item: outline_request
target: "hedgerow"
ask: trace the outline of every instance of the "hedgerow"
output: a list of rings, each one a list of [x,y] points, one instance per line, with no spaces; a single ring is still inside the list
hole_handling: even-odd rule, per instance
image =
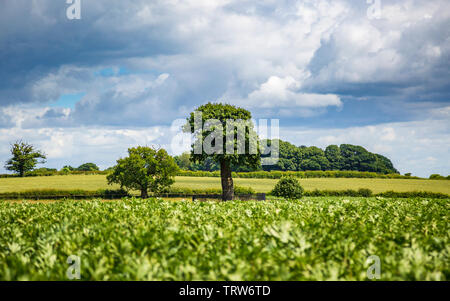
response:
[[[405,176],[397,174],[385,174],[370,172],[348,171],[254,171],[252,172],[233,172],[232,174],[233,178],[262,178],[279,179],[284,176],[292,176],[300,178],[372,178],[395,179],[422,179],[414,176]],[[220,171],[194,171],[180,170],[177,174],[178,176],[201,177],[220,177]]]
[[[233,172],[232,174],[233,178],[261,178],[278,179],[282,177],[291,175],[300,178],[370,178],[393,179],[426,179],[415,176],[411,176],[396,174],[384,174],[372,172],[348,171],[254,171],[250,172]],[[32,171],[25,174],[25,177],[45,176],[66,175],[106,175],[110,173],[110,170],[98,171],[55,171],[47,170],[45,171]],[[220,171],[201,171],[179,170],[176,176],[199,177],[220,177]],[[450,176],[445,177],[433,175],[428,179],[433,180],[450,180]],[[15,174],[0,174],[0,178],[7,178],[18,177]]]
[[[42,190],[31,190],[19,192],[10,192],[0,193],[0,199],[55,199],[74,198],[78,199],[89,198],[117,199],[133,195],[123,190],[98,190],[94,191],[76,190],[66,190],[44,189]],[[450,199],[449,195],[441,193],[421,191],[401,192],[388,191],[375,194],[369,189],[362,188],[357,190],[348,189],[344,190],[320,190],[304,191],[302,196],[319,197],[324,197],[328,196],[332,197],[337,196],[364,197],[368,197],[375,196],[389,198],[422,198],[445,199]],[[195,194],[217,195],[222,193],[221,188],[199,189],[195,189],[180,187],[172,187],[163,194],[157,194],[161,196],[173,195],[186,196],[191,196]],[[255,190],[250,187],[235,186],[235,195],[244,195],[255,194]],[[267,195],[274,195],[270,191]]]
[[[68,190],[46,189],[40,189],[38,190],[29,190],[18,192],[6,192],[0,193],[0,199],[52,199],[75,198],[106,198],[104,199],[114,198],[131,197],[131,194],[121,189],[117,190],[112,190],[102,189],[93,191],[81,190]]]

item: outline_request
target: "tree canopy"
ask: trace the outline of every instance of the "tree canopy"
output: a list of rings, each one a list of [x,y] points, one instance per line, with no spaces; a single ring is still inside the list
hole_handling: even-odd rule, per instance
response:
[[[334,145],[330,145],[326,147],[325,151],[317,147],[313,146],[308,147],[304,146],[298,147],[288,142],[279,140],[279,153],[280,159],[276,165],[272,165],[262,166],[263,170],[294,170],[298,171],[315,170],[339,170],[376,172],[385,174],[394,173],[398,173],[389,159],[381,155],[372,153],[361,146],[348,144]]]
[[[5,167],[8,170],[18,173],[20,177],[24,176],[26,172],[33,170],[38,163],[45,163],[46,156],[42,151],[36,150],[34,146],[25,142],[21,141],[17,141],[12,145],[10,150],[13,157],[6,162]],[[41,159],[41,161],[38,160]]]
[[[296,146],[286,141],[279,140],[279,159],[276,165],[271,165],[259,166],[259,169],[268,171],[273,170],[288,171],[333,170],[366,171],[388,174],[398,172],[392,164],[391,160],[381,155],[372,153],[360,146],[347,144],[337,145],[329,145],[323,150],[317,147]],[[180,164],[180,155],[175,158],[181,169],[190,170],[215,171],[221,167],[209,158],[201,162],[194,163],[190,158],[189,154],[185,153],[183,155],[184,164]],[[231,167],[233,171],[250,171],[248,167],[235,165]],[[266,144],[271,145],[270,139]]]
[[[173,158],[163,149],[156,149],[149,147],[138,146],[138,147],[128,149],[128,157],[122,158],[117,160],[117,164],[113,169],[112,173],[107,176],[108,184],[118,183],[123,188],[131,190],[140,190],[142,198],[147,198],[149,190],[156,193],[164,191],[174,183],[174,178],[178,168]]]
[[[92,163],[85,163],[81,165],[75,170],[82,171],[98,171],[99,169],[99,168],[96,164]]]
[[[244,109],[229,104],[213,103],[208,103],[197,108],[187,119],[185,130],[193,134],[195,142],[192,144],[191,155],[192,162],[201,164],[214,162],[220,165],[222,185],[222,200],[229,200],[234,198],[233,182],[231,172],[233,167],[244,167],[254,169],[260,168],[260,155],[258,139],[251,120],[251,113]]]

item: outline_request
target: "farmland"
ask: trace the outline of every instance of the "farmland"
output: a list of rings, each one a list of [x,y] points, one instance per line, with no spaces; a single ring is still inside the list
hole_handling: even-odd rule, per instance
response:
[[[376,179],[354,178],[308,178],[299,180],[306,190],[322,189],[335,190],[369,188],[375,193],[392,190],[401,192],[406,191],[426,191],[450,194],[450,182],[447,180],[428,180],[406,179]],[[24,191],[34,189],[75,189],[92,190],[114,188],[118,188],[117,185],[109,186],[106,181],[106,176],[102,175],[70,175],[66,176],[33,177],[21,178],[0,178],[0,193],[5,192]],[[181,177],[176,177],[176,181],[173,187],[188,187],[192,189],[199,188],[220,188],[220,178],[208,177]],[[235,184],[240,186],[251,187],[258,192],[267,192],[271,190],[278,180],[272,179],[236,178],[234,180]]]
[[[81,280],[367,280],[367,258],[372,255],[379,256],[381,263],[380,280],[448,280],[450,276],[449,261],[449,200],[400,200],[376,198],[306,198],[301,201],[238,202],[213,202],[167,201],[156,199],[142,200],[131,198],[112,202],[92,201],[59,201],[50,203],[0,202],[0,280],[67,280],[67,257],[71,255],[80,256],[81,263],[80,272]]]
[[[380,257],[381,267],[380,280],[448,280],[450,276],[449,200],[424,198],[402,199],[375,197],[305,197],[300,200],[290,201],[272,198],[268,201],[195,202],[183,200],[127,198],[113,201],[94,200],[28,201],[0,201],[0,280],[67,280],[68,256],[79,256],[81,261],[80,272],[81,280],[367,280],[368,257],[374,255]],[[323,189],[336,190],[368,188],[375,192],[394,191],[426,191],[450,194],[448,180],[324,178],[308,178],[299,180],[306,190]],[[69,175],[57,176],[0,179],[0,192],[24,191],[33,189],[92,190],[115,188],[119,186],[108,186],[104,175]],[[181,177],[176,177],[175,187],[197,189],[220,188],[220,178],[208,177]],[[235,184],[262,192],[270,191],[278,179],[235,178]]]

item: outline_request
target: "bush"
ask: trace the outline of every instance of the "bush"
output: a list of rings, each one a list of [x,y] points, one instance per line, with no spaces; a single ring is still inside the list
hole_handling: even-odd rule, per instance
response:
[[[320,190],[316,189],[312,191],[306,191],[304,192],[304,196],[318,197],[329,196],[341,196],[362,197],[371,197],[373,194],[371,190],[369,189],[361,188],[357,190],[350,189],[342,190]]]
[[[275,196],[282,197],[286,199],[292,200],[293,199],[300,199],[302,196],[304,191],[303,187],[299,183],[298,179],[293,176],[286,176],[281,178],[275,186],[271,194]]]
[[[222,190],[219,188],[212,188],[204,189],[206,188],[193,189],[186,187],[171,187],[167,192],[167,193],[172,194],[189,195],[196,194],[206,194],[213,195],[222,194]],[[234,193],[237,195],[241,195],[256,194],[255,190],[253,188],[249,187],[234,186]]]
[[[430,179],[435,179],[440,180],[445,179],[445,177],[440,175],[441,174],[431,174],[429,178]]]
[[[237,195],[247,195],[254,194],[256,193],[254,189],[250,187],[248,187],[234,186],[234,193]]]
[[[388,191],[387,191],[379,193],[375,195],[378,196],[389,198],[423,198],[442,199],[446,199],[450,198],[450,196],[449,195],[437,192],[417,191],[400,192]]]
[[[362,188],[358,189],[358,192],[359,196],[364,197],[371,197],[372,195],[372,191],[369,189],[365,188]]]
[[[79,171],[99,171],[99,167],[96,164],[92,163],[85,163],[81,165],[76,169]]]

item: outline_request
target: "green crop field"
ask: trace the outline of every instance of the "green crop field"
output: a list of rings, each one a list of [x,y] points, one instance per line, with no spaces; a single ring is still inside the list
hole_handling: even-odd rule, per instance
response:
[[[401,200],[377,198],[306,198],[300,201],[240,202],[204,202],[127,199],[112,202],[92,201],[59,201],[50,203],[0,202],[0,280],[67,280],[68,256],[80,256],[80,280],[367,280],[368,258],[374,255],[380,259],[380,280],[450,280],[449,257],[450,248],[448,219],[450,206],[448,200]]]
[[[306,178],[299,181],[306,190],[312,190],[316,189],[323,190],[341,190],[350,189],[369,188],[375,193],[387,191],[391,190],[400,192],[407,191],[426,191],[450,194],[450,181],[446,180],[427,180],[405,179],[376,179],[354,178]],[[118,185],[108,186],[106,180],[106,176],[102,175],[70,175],[66,176],[33,177],[19,178],[0,178],[0,193],[7,192],[23,191],[33,189],[75,189],[90,190],[118,188]],[[176,181],[173,187],[187,187],[192,189],[199,188],[220,188],[220,178],[206,177],[176,177]],[[251,187],[258,192],[267,192],[271,190],[278,180],[272,179],[236,178],[234,180],[235,184],[240,186]]]

